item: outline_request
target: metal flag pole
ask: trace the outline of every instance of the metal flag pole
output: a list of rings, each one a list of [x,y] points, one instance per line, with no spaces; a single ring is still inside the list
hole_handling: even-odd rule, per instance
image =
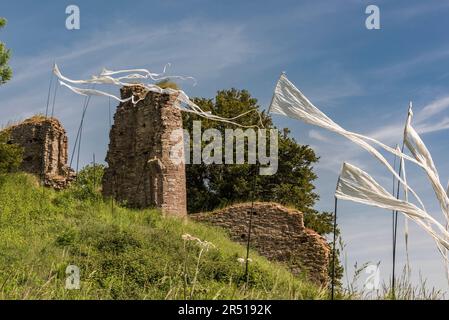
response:
[[[44,198],[45,194],[45,148],[42,148],[42,152],[41,167],[40,180],[42,187],[42,191],[41,208],[42,206],[42,202]],[[48,92],[46,104],[46,109],[45,118],[49,117],[48,116],[48,111],[50,103],[52,85],[54,76],[53,72],[51,72],[51,76],[50,78]]]
[[[51,92],[53,81],[54,75],[52,69],[49,85],[47,98],[46,109],[45,116],[47,119],[48,115],[50,102]]]
[[[94,177],[93,175],[94,181],[93,180],[94,185],[94,193],[96,190],[96,162],[95,153],[93,153],[93,173]]]
[[[395,281],[396,259],[397,236],[398,216],[398,212],[396,209],[393,213],[394,224],[393,229],[393,257],[392,268],[392,296],[395,300]],[[401,153],[404,152],[406,133],[407,126],[409,122],[412,112],[412,103],[410,100],[409,107],[406,122],[404,129],[403,138],[401,148]],[[398,180],[397,184],[396,195],[396,199],[399,199],[400,193],[400,181]],[[402,170],[402,162],[400,158],[399,169],[398,173],[400,179],[401,178]]]
[[[396,236],[396,217],[395,210],[393,210],[392,213],[392,278],[391,282],[392,286],[392,292],[394,296],[394,287],[395,283],[394,279],[395,275],[395,256]],[[393,180],[392,195],[395,196],[396,192],[396,187],[395,189],[396,184],[396,180],[395,176],[393,176]],[[393,170],[397,171],[396,170],[397,155],[394,156]],[[397,151],[399,149],[399,145],[397,143],[396,148]]]
[[[335,273],[336,265],[335,267],[336,257],[336,251],[337,231],[337,216],[338,200],[336,196],[334,196],[334,209],[333,230],[333,238],[332,259],[332,269],[331,290],[331,300],[334,300],[335,292]],[[340,177],[339,175],[337,182],[337,188],[336,186],[337,189],[340,181]]]
[[[394,222],[393,231],[393,256],[392,277],[392,290],[393,300],[395,297],[395,280],[396,258],[397,237],[398,217],[398,211],[396,210],[397,211],[393,211],[393,224]],[[399,199],[400,187],[400,182],[399,180],[397,184],[396,195],[396,199]],[[402,165],[402,160],[399,165],[399,172],[398,174],[401,179]],[[401,149],[401,153],[403,153],[404,149],[404,143],[403,141]]]
[[[52,104],[51,117],[52,119],[54,116],[55,106],[56,96],[57,98],[58,87],[60,87],[56,84],[54,89],[53,100]]]
[[[109,124],[109,128],[113,127],[112,126],[111,115],[111,99],[109,96],[108,105],[108,114]]]
[[[246,250],[245,271],[246,287],[248,287],[249,277],[249,258],[250,244],[251,238],[252,222],[254,210],[254,206],[256,190],[257,186],[257,174],[259,170],[259,163],[256,159],[255,171],[254,174],[252,196],[251,210],[249,218],[248,229],[247,245]]]

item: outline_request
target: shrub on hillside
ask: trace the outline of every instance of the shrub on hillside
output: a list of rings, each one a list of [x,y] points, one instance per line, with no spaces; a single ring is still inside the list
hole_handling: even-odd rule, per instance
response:
[[[101,198],[101,188],[105,165],[97,164],[95,165],[88,165],[83,168],[77,175],[76,181],[73,186],[73,189],[75,197],[81,200],[89,200],[87,199],[97,200]]]
[[[18,145],[10,143],[9,138],[9,134],[6,130],[0,133],[0,174],[9,173],[13,172],[18,171],[22,162],[23,154],[23,148]]]

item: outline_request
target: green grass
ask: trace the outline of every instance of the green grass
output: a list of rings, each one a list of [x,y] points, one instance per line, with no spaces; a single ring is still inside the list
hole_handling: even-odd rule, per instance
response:
[[[61,192],[40,188],[35,177],[25,174],[0,175],[0,299],[316,299],[327,298],[326,291],[316,287],[304,280],[295,277],[282,266],[268,261],[252,252],[251,258],[248,287],[244,275],[244,267],[236,259],[245,256],[245,248],[231,241],[223,231],[186,220],[164,217],[156,210],[132,210],[115,206],[112,213],[111,200],[103,200],[97,195],[91,196],[84,194],[82,188],[76,187]],[[67,265],[77,265],[81,272],[81,285],[79,290],[69,290],[65,288]],[[195,241],[182,240],[182,234],[188,234],[213,243],[215,247],[206,251]]]

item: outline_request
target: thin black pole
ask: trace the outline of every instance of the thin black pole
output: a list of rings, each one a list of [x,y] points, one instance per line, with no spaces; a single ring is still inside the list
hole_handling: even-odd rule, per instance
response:
[[[248,287],[249,277],[249,256],[250,246],[251,236],[252,224],[254,209],[254,205],[256,193],[257,183],[257,174],[259,170],[259,162],[257,161],[255,166],[255,170],[253,178],[253,185],[251,205],[251,210],[249,219],[248,230],[247,244],[246,251],[245,272],[246,283],[246,287]]]
[[[332,269],[331,290],[331,299],[334,300],[335,292],[335,279],[336,275],[335,271],[336,269],[336,252],[337,230],[337,212],[338,200],[336,196],[334,196],[334,209],[333,230],[333,238],[332,259]],[[340,182],[341,176],[339,176],[337,180],[336,190],[337,192]]]
[[[391,282],[392,286],[392,292],[393,296],[394,294],[395,279],[394,281],[395,274],[395,252],[396,234],[396,230],[395,225],[396,227],[395,220],[396,222],[395,216],[396,218],[395,210],[393,210],[392,213],[392,278]],[[394,197],[396,193],[396,187],[395,189],[396,183],[396,179],[394,175],[393,176],[393,182],[392,193]],[[397,155],[395,155],[394,160],[393,166],[393,170],[396,171],[396,167]],[[396,145],[396,150],[398,149],[398,145]]]
[[[116,179],[115,170],[113,173],[113,181],[112,188],[111,205],[111,215],[114,216],[114,203],[115,191]]]
[[[394,225],[393,232],[393,256],[392,277],[392,296],[394,300],[395,298],[395,280],[396,258],[397,237],[398,217],[398,210],[394,211],[393,212]],[[398,180],[397,184],[396,195],[396,199],[399,199],[400,191],[400,181]],[[402,161],[400,161],[399,166],[399,173],[398,171],[399,178],[401,178],[402,168]],[[401,149],[401,153],[403,153],[405,144],[404,138],[402,144]]]
[[[115,171],[113,171],[112,186],[111,205],[111,214],[113,217],[114,213],[114,206],[115,188],[116,180]],[[109,125],[109,129],[110,131],[111,132],[112,128],[111,109],[111,99],[109,96],[108,103],[108,113]],[[108,134],[110,135],[111,133],[110,133]]]
[[[109,121],[109,125],[110,129],[112,125],[111,116],[111,98],[109,96],[108,104],[108,108],[109,115],[108,117]]]
[[[392,248],[394,245],[394,235],[395,231],[394,230],[395,223],[394,214],[394,209],[392,212]],[[396,179],[394,175],[393,174],[392,192],[393,197],[396,193],[396,187],[395,189],[396,183]],[[396,173],[396,168],[397,156],[397,155],[394,156],[393,169]],[[398,149],[398,147],[400,146],[396,145],[396,149]]]
[[[113,186],[113,193],[111,197],[111,213],[113,217],[114,214],[114,189],[115,189]]]
[[[332,262],[332,269],[331,290],[331,299],[334,300],[335,284],[335,273],[336,265],[335,267],[336,259],[336,242],[337,238],[336,234],[337,218],[337,209],[338,201],[337,197],[335,197],[334,206],[334,210],[333,231],[333,241]]]
[[[398,210],[394,211],[393,212],[394,225],[393,230],[393,260],[392,265],[393,263],[392,270],[392,298],[395,299],[395,280],[396,258],[397,235],[398,217]],[[401,152],[402,154],[404,151],[405,143],[405,139],[406,129],[409,122],[409,118],[411,113],[412,103],[410,102],[405,126],[404,127],[404,133],[402,141]],[[398,178],[397,184],[396,195],[396,199],[399,199],[400,191],[400,181]],[[401,179],[402,171],[402,157],[401,155],[399,166],[399,170],[398,175]]]
[[[53,76],[53,72],[52,70],[51,75],[49,86],[47,98],[46,109],[45,117],[47,118],[48,117],[49,105],[50,101],[51,91],[53,80],[54,74]]]
[[[96,190],[96,164],[95,153],[93,153],[93,164],[94,180],[94,193]]]
[[[76,172],[79,173],[79,166],[80,156],[81,146],[82,136],[83,124],[81,124],[80,129],[80,133],[78,145],[77,155]]]
[[[46,149],[42,148],[41,171],[41,177],[42,193],[41,208],[42,206],[42,202],[45,195],[45,150]],[[46,112],[45,116],[47,119],[48,115],[48,111],[50,102],[51,90],[54,76],[52,71],[50,80],[49,85],[47,98],[46,107]]]
[[[76,137],[70,161],[70,167],[72,167],[72,164],[76,153],[79,137],[80,139],[81,128],[82,130],[82,124],[86,113],[88,100],[88,97],[85,97],[83,104],[83,109],[79,127],[78,126],[78,131]]]
[[[81,146],[82,138],[83,126],[87,109],[89,105],[91,98],[91,96],[88,96],[83,109],[82,117],[80,122],[79,131],[78,129],[79,136],[77,140],[78,140],[78,147],[77,158],[76,171],[78,174],[79,169],[79,165]]]
[[[58,87],[59,87],[56,82],[55,86],[53,98],[52,108],[51,115],[52,119],[54,117],[55,103],[57,95]]]
[[[91,96],[86,96],[83,102],[83,109],[80,123],[75,141],[71,157],[70,162],[70,167],[72,167],[72,165],[77,148],[77,144],[81,139],[83,123],[84,123],[84,120],[88,106],[89,105]],[[90,87],[91,89],[95,88],[95,85],[94,85]]]

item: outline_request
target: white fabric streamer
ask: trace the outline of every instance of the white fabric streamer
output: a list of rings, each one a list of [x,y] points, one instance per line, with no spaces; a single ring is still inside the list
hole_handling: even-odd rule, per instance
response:
[[[449,228],[449,200],[447,191],[440,182],[439,175],[430,153],[417,132],[411,124],[411,122],[413,115],[411,103],[410,105],[407,122],[404,132],[404,140],[405,144],[416,160],[420,162],[431,184],[437,199],[438,199],[444,217],[446,221],[445,227],[447,232]],[[445,250],[439,246],[438,248],[440,252],[444,257],[446,261],[445,265],[446,277],[449,283],[449,270],[448,249]]]
[[[112,71],[105,69],[97,76],[93,75],[91,79],[85,80],[74,80],[63,76],[55,63],[53,71],[58,78],[61,85],[66,87],[75,93],[86,96],[103,96],[111,98],[123,103],[131,101],[134,105],[145,98],[140,97],[136,100],[134,96],[126,99],[122,99],[112,94],[100,90],[80,88],[69,84],[81,85],[88,84],[95,84],[114,85],[122,87],[125,86],[132,86],[137,84],[142,86],[149,91],[167,94],[177,94],[177,102],[174,106],[182,111],[196,114],[202,117],[213,120],[232,124],[244,128],[257,128],[264,127],[261,116],[256,108],[250,110],[233,118],[226,118],[214,115],[210,112],[203,111],[199,106],[192,102],[185,92],[181,90],[177,90],[170,88],[161,89],[158,85],[152,84],[142,83],[142,80],[150,79],[154,81],[159,81],[169,79],[194,80],[196,85],[194,77],[174,76],[165,76],[166,68],[171,64],[167,64],[162,74],[153,73],[146,69],[132,69]],[[244,126],[234,121],[252,112],[258,113],[260,127],[257,125]],[[112,76],[120,74],[128,74],[117,78]]]
[[[405,182],[396,172],[382,154],[365,140],[370,141],[401,158],[402,157],[421,166],[421,163],[393,148],[389,147],[374,139],[355,133],[348,131],[344,129],[333,121],[310,102],[287,78],[283,73],[276,86],[275,92],[268,112],[284,115],[288,117],[298,119],[312,125],[318,126],[339,134],[347,138],[365,149],[381,162],[412,194],[417,200],[422,208],[424,209],[423,203],[419,197]]]
[[[418,224],[435,239],[439,251],[442,255],[446,262],[447,273],[449,280],[448,256],[447,252],[449,241],[448,227],[449,223],[449,201],[448,192],[441,185],[438,174],[430,153],[416,131],[411,124],[412,115],[411,107],[404,131],[404,142],[414,157],[409,156],[398,150],[390,147],[372,138],[345,130],[333,121],[317,108],[282,74],[276,86],[269,112],[280,114],[291,118],[298,119],[306,123],[318,126],[339,134],[347,138],[365,149],[381,162],[393,175],[401,183],[405,193],[406,201],[398,200],[392,196],[368,175],[359,169],[347,164],[344,165],[342,174],[336,194],[338,198],[359,202],[401,212]],[[423,203],[416,193],[408,186],[405,174],[405,160],[414,163],[424,169],[431,183],[447,222],[445,227],[426,212]],[[371,144],[375,145],[399,157],[402,164],[403,178],[399,176],[386,159]],[[420,204],[421,209],[408,201],[408,191],[412,194]],[[408,226],[406,221],[406,244],[408,247]],[[439,233],[435,232],[432,226],[436,227]]]
[[[419,135],[416,131],[411,125],[411,121],[413,114],[411,108],[409,110],[409,115],[404,135],[405,140],[405,144],[410,151],[414,157],[421,165],[421,166],[425,171],[431,184],[446,219],[449,221],[449,199],[445,189],[442,185],[439,178],[438,172],[435,166],[432,158],[430,153],[422,140]]]
[[[408,244],[409,236],[409,230],[408,219],[405,219],[404,223],[405,243],[406,252],[407,258],[407,264],[409,264],[409,248]],[[405,162],[403,158],[401,159],[402,163],[402,176],[404,177],[404,181],[407,182],[405,170]],[[404,189],[404,199],[407,203],[408,201],[408,191],[405,187]]]
[[[368,174],[362,170],[348,163],[344,163],[342,169],[335,194],[338,199],[342,199],[377,207],[401,212],[407,217],[413,220],[431,235],[439,245],[443,246],[445,249],[449,249],[449,234],[443,226],[425,211],[419,208],[413,204],[403,200],[397,199],[381,186]],[[436,227],[437,231],[432,228],[432,226]],[[442,256],[446,259],[445,255]]]
[[[153,73],[146,69],[132,69],[120,70],[114,71],[105,69],[97,76],[93,75],[91,79],[87,80],[72,80],[63,76],[60,71],[57,65],[55,63],[54,68],[54,73],[60,80],[68,82],[75,84],[90,84],[94,83],[99,84],[114,84],[123,86],[128,85],[140,84],[142,82],[137,80],[150,79],[154,81],[161,81],[171,79],[190,80],[194,81],[194,85],[196,85],[196,79],[192,77],[178,76],[167,76],[165,75],[167,67],[171,64],[167,64],[164,68],[163,72],[159,74],[157,73]],[[113,75],[122,74],[128,74],[117,78],[112,77]],[[132,80],[129,82],[122,82],[122,80]]]
[[[404,223],[404,233],[405,241],[406,261],[406,269],[408,273],[407,272],[407,276],[410,270],[409,253],[409,245],[408,247],[409,241],[409,220],[406,216]],[[404,181],[407,183],[407,179],[405,167],[405,163],[404,158],[401,157],[400,160],[401,173]],[[409,201],[408,196],[408,192],[407,188],[403,188],[404,194],[404,201],[407,202]],[[397,150],[400,151],[399,146],[397,146]]]

